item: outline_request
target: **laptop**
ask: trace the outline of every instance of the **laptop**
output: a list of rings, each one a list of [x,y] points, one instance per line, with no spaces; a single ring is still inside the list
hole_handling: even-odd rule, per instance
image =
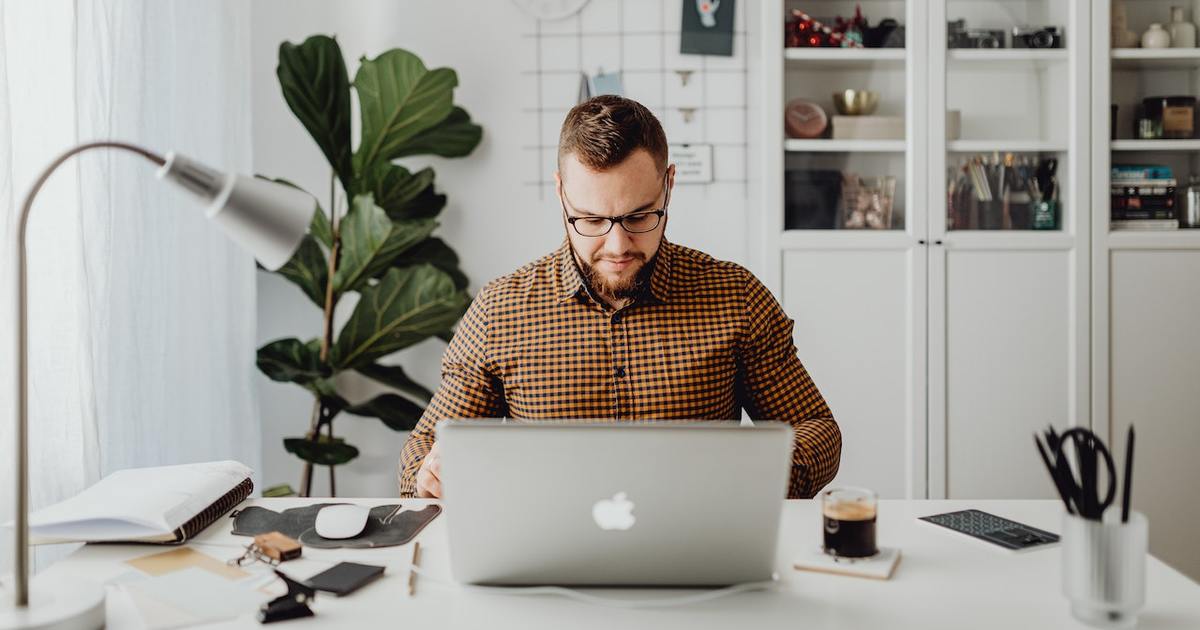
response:
[[[744,427],[735,422],[607,423],[477,420],[449,420],[438,423],[437,438],[441,443],[443,497],[452,577],[462,583],[506,585],[681,586],[720,585],[769,580],[774,572],[779,524],[790,468],[793,433],[789,425],[773,421]]]

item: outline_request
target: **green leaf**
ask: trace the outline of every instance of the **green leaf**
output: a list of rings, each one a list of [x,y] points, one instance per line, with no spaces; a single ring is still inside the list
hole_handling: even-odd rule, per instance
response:
[[[433,393],[407,376],[402,367],[375,363],[358,367],[357,372],[380,383],[396,389],[421,399],[427,403],[432,399]]]
[[[350,132],[351,99],[348,75],[340,47],[334,38],[318,35],[309,38],[299,45],[285,42],[279,46],[277,73],[285,101],[316,142],[346,189],[353,181]]]
[[[387,162],[383,162],[375,165],[362,174],[359,181],[360,192],[372,194],[377,205],[394,218],[405,218],[401,212],[405,206],[433,184],[434,171],[428,167],[414,174],[402,166]]]
[[[311,441],[305,438],[284,438],[284,446],[286,451],[295,455],[303,460],[318,465],[333,466],[347,463],[358,456],[359,452],[357,448],[344,442],[343,438],[335,438],[331,439],[325,435],[321,435]]]
[[[298,286],[310,300],[319,307],[324,307],[326,289],[328,278],[328,262],[323,251],[311,234],[303,237],[296,251],[288,262],[277,270],[278,273]]]
[[[332,248],[333,237],[332,230],[329,218],[322,209],[318,208],[314,215],[310,227],[310,235],[314,237],[328,249]]]
[[[475,149],[481,140],[482,128],[472,123],[469,114],[460,107],[455,106],[449,116],[436,126],[414,137],[402,147],[396,158],[414,155],[431,154],[449,158],[465,156]]]
[[[262,491],[262,497],[266,498],[285,497],[294,496],[298,493],[288,484],[284,483],[266,488]]]
[[[394,219],[431,218],[437,216],[446,205],[446,196],[435,192],[434,186],[431,184],[420,192],[417,196],[389,214]]]
[[[271,342],[258,349],[256,363],[261,372],[274,381],[306,384],[322,378],[324,376],[319,358],[319,340],[314,339],[307,343],[294,338],[287,338]]]
[[[355,158],[359,173],[366,172],[378,162],[390,161],[402,154],[407,144],[449,117],[452,111],[452,92],[457,83],[457,74],[449,68],[441,68],[430,71],[416,55],[402,49],[392,49],[373,59],[362,59],[354,81],[360,103],[362,127],[360,145]]]
[[[340,226],[341,254],[334,280],[334,290],[339,294],[361,288],[369,278],[383,274],[397,256],[428,237],[437,226],[436,222],[430,219],[392,221],[381,208],[375,205],[370,195],[358,195]]]
[[[357,306],[339,335],[332,354],[333,364],[341,369],[355,369],[373,362],[377,359],[412,345],[453,325],[465,311],[469,300],[465,292],[456,289],[450,276],[429,264],[412,267],[390,269],[378,283],[363,289]]]
[[[439,238],[433,237],[425,240],[406,251],[393,262],[393,266],[407,266],[425,263],[431,264],[451,276],[457,289],[466,289],[469,283],[467,276],[460,269],[457,254],[443,241]]]
[[[396,394],[387,393],[375,397],[363,403],[347,407],[344,411],[354,415],[379,418],[385,425],[396,431],[408,431],[413,429],[425,409],[415,403]]]

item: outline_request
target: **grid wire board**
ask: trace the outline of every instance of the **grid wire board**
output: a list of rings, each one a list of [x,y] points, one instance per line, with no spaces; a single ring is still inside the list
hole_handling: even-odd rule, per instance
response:
[[[751,0],[739,0],[735,8],[733,57],[680,54],[680,22],[684,0],[590,0],[579,13],[561,20],[531,19],[531,30],[524,35],[531,64],[521,72],[529,105],[522,109],[528,125],[537,130],[522,148],[530,171],[524,185],[537,187],[541,201],[553,187],[559,129],[566,114],[576,103],[582,74],[620,73],[624,95],[646,105],[662,122],[670,144],[709,144],[713,145],[713,183],[741,185],[744,197],[748,191],[748,90],[746,6]],[[685,121],[685,112],[692,109],[690,122]],[[686,85],[680,71],[688,73]]]

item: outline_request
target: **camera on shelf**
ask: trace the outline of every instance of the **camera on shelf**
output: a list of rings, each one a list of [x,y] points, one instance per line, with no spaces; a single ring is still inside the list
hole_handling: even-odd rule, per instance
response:
[[[1012,29],[1012,48],[1029,48],[1046,49],[1063,48],[1063,43],[1062,31],[1059,27],[1051,26],[1037,27],[1029,26],[1019,26]]]
[[[1005,48],[1006,34],[1004,30],[990,29],[967,29],[965,19],[961,19],[948,22],[948,36],[947,47],[952,48],[977,48],[988,49]]]

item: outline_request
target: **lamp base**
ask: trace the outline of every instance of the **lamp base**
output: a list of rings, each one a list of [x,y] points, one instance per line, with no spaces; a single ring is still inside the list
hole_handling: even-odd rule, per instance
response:
[[[31,581],[28,607],[15,607],[14,602],[14,592],[12,588],[0,589],[0,630],[99,630],[105,626],[105,591],[104,586],[64,577],[35,576]]]

